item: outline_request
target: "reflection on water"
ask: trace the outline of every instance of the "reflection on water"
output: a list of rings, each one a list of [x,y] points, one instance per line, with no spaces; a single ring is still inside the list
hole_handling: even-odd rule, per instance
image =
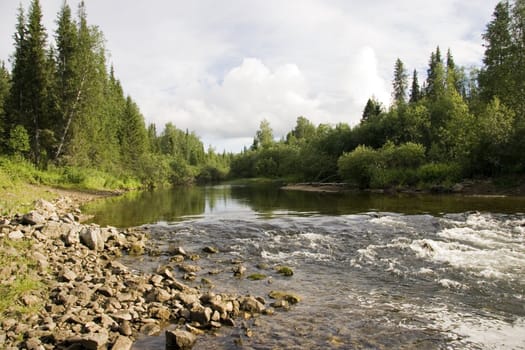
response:
[[[110,198],[87,205],[83,210],[95,216],[93,221],[103,225],[111,225],[121,227],[137,226],[148,223],[181,221],[189,218],[204,217],[244,217],[253,215],[263,218],[270,218],[285,214],[304,215],[320,214],[325,215],[342,215],[375,211],[414,214],[427,213],[437,215],[470,211],[483,211],[501,213],[510,213],[525,212],[525,197],[473,197],[454,195],[429,195],[425,194],[411,195],[406,194],[394,195],[387,195],[367,193],[348,193],[344,194],[291,191],[281,190],[278,186],[261,185],[239,186],[221,185],[202,187],[182,187],[140,192],[131,192],[122,196]]]

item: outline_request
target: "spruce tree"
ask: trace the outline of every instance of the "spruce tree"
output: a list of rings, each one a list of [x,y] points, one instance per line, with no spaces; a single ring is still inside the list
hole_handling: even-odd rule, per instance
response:
[[[134,101],[128,96],[126,100],[121,127],[121,141],[120,145],[121,153],[121,158],[123,162],[129,170],[137,171],[144,156],[148,148],[148,136],[143,117]]]
[[[77,112],[79,102],[82,96],[83,88],[85,80],[85,75],[80,72],[80,68],[78,64],[78,38],[76,25],[72,18],[70,7],[64,2],[58,16],[56,37],[57,49],[55,79],[57,92],[56,93],[56,103],[57,113],[56,132],[58,139],[58,145],[53,158],[57,159],[61,156],[70,133],[71,123]]]
[[[418,78],[417,70],[415,69],[414,68],[412,79],[412,83],[410,93],[410,98],[409,102],[414,103],[418,102],[420,100],[421,96],[421,89],[419,85]]]
[[[426,95],[431,99],[436,99],[444,93],[445,89],[445,72],[442,60],[439,46],[438,46],[435,53],[433,52],[431,55],[427,72],[426,91],[425,90]]]
[[[509,104],[511,96],[513,92],[513,47],[511,31],[511,22],[510,7],[508,1],[501,1],[496,5],[491,22],[487,25],[485,33],[483,35],[485,51],[483,60],[484,66],[479,75],[479,80],[481,95],[484,101],[488,103],[496,96],[499,97],[504,104]]]
[[[512,104],[518,116],[525,122],[525,0],[515,0],[511,15],[512,16],[511,31],[513,39],[513,47],[512,54],[513,58],[512,63],[512,69],[514,80],[514,85],[512,95]]]
[[[404,66],[403,62],[398,58],[395,63],[393,85],[393,91],[392,95],[393,97],[394,105],[398,106],[402,105],[406,103],[406,95],[408,87],[408,75]]]
[[[3,140],[8,140],[10,132],[16,125],[22,125],[23,111],[26,105],[27,97],[26,95],[27,91],[26,86],[27,82],[24,78],[27,65],[28,55],[26,35],[27,31],[24,9],[20,6],[18,10],[16,31],[13,37],[15,51],[12,57],[12,75],[11,73],[12,83],[10,93],[6,102],[6,124],[3,136]]]
[[[14,84],[11,93],[9,109],[11,129],[16,125],[21,125],[28,131],[31,142],[31,157],[35,163],[39,164],[42,156],[45,152],[41,143],[41,132],[49,128],[52,122],[49,117],[49,100],[51,80],[48,58],[46,48],[47,35],[42,23],[42,13],[39,0],[32,0],[30,7],[26,24],[22,8],[18,16],[17,30],[15,34],[15,49],[13,75]]]

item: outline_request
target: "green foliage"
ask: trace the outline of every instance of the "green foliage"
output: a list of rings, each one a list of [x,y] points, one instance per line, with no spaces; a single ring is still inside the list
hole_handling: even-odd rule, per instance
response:
[[[369,147],[360,145],[354,151],[344,154],[339,158],[338,163],[339,174],[344,180],[355,183],[361,188],[365,188],[370,187],[371,181],[374,175],[374,171],[381,167],[381,163],[380,156],[377,151]]]
[[[11,129],[8,142],[8,147],[13,154],[20,155],[26,154],[30,149],[30,143],[29,136],[25,128],[21,125],[18,125]]]
[[[451,184],[456,182],[461,179],[461,168],[458,164],[450,163],[428,163],[420,167],[417,172],[417,176],[423,183],[432,184]]]

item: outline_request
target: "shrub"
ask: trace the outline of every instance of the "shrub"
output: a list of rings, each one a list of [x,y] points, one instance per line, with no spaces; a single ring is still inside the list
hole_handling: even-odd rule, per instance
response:
[[[381,150],[381,153],[385,162],[387,167],[396,168],[416,168],[423,164],[425,160],[425,153],[426,151],[423,145],[410,142],[396,146],[388,142]]]
[[[378,152],[370,147],[360,145],[353,151],[349,153],[345,153],[338,159],[338,168],[339,174],[345,181],[354,182],[361,188],[366,188],[370,186],[373,175],[382,166]]]
[[[424,165],[423,165],[418,169],[417,174],[418,178],[423,182],[429,184],[440,184],[458,182],[461,178],[461,168],[458,164],[454,163],[429,163]]]

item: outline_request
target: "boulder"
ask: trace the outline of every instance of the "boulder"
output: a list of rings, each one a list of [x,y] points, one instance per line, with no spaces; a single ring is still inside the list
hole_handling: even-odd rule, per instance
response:
[[[196,336],[188,331],[180,330],[175,330],[171,331],[166,331],[165,336],[166,334],[166,350],[187,350],[191,349],[194,345],[196,341]]]
[[[41,214],[36,211],[30,211],[30,212],[22,216],[22,224],[27,225],[38,225],[42,224],[46,222],[46,218]]]
[[[80,232],[80,241],[90,249],[99,251],[104,249],[104,240],[102,236],[99,228],[92,227],[83,228]]]

